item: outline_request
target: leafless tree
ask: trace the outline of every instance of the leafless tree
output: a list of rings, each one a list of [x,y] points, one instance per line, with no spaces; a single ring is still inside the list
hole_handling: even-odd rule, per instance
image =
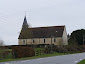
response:
[[[0,40],[0,46],[3,46],[4,45],[4,41],[2,40]]]

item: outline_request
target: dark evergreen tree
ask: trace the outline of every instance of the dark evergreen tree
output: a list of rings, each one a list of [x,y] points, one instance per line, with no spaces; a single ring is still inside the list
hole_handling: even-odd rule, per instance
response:
[[[70,35],[68,34],[67,36],[69,41]]]
[[[68,40],[69,44],[75,45],[73,44],[82,45],[84,44],[84,39],[85,35],[84,37],[85,33],[85,30],[83,29],[74,31],[71,33],[69,41]]]

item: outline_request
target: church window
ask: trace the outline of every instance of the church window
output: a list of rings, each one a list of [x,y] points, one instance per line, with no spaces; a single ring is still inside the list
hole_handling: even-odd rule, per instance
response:
[[[44,38],[44,42],[45,44],[45,40]]]
[[[25,44],[25,40],[23,40],[23,44]]]
[[[56,42],[56,39],[54,37],[54,42]]]
[[[34,40],[33,38],[33,42],[34,44]]]

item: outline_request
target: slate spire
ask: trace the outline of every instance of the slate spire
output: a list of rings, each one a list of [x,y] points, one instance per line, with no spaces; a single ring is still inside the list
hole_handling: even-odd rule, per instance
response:
[[[27,18],[26,20],[26,15],[25,15],[22,27],[22,29],[27,29],[28,27]]]

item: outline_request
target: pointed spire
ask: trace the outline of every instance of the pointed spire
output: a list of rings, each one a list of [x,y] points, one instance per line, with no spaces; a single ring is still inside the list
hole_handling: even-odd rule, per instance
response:
[[[22,27],[24,29],[28,28],[28,23],[27,22],[26,15],[25,15]]]
[[[27,22],[26,16],[25,15],[23,25],[28,25]]]

